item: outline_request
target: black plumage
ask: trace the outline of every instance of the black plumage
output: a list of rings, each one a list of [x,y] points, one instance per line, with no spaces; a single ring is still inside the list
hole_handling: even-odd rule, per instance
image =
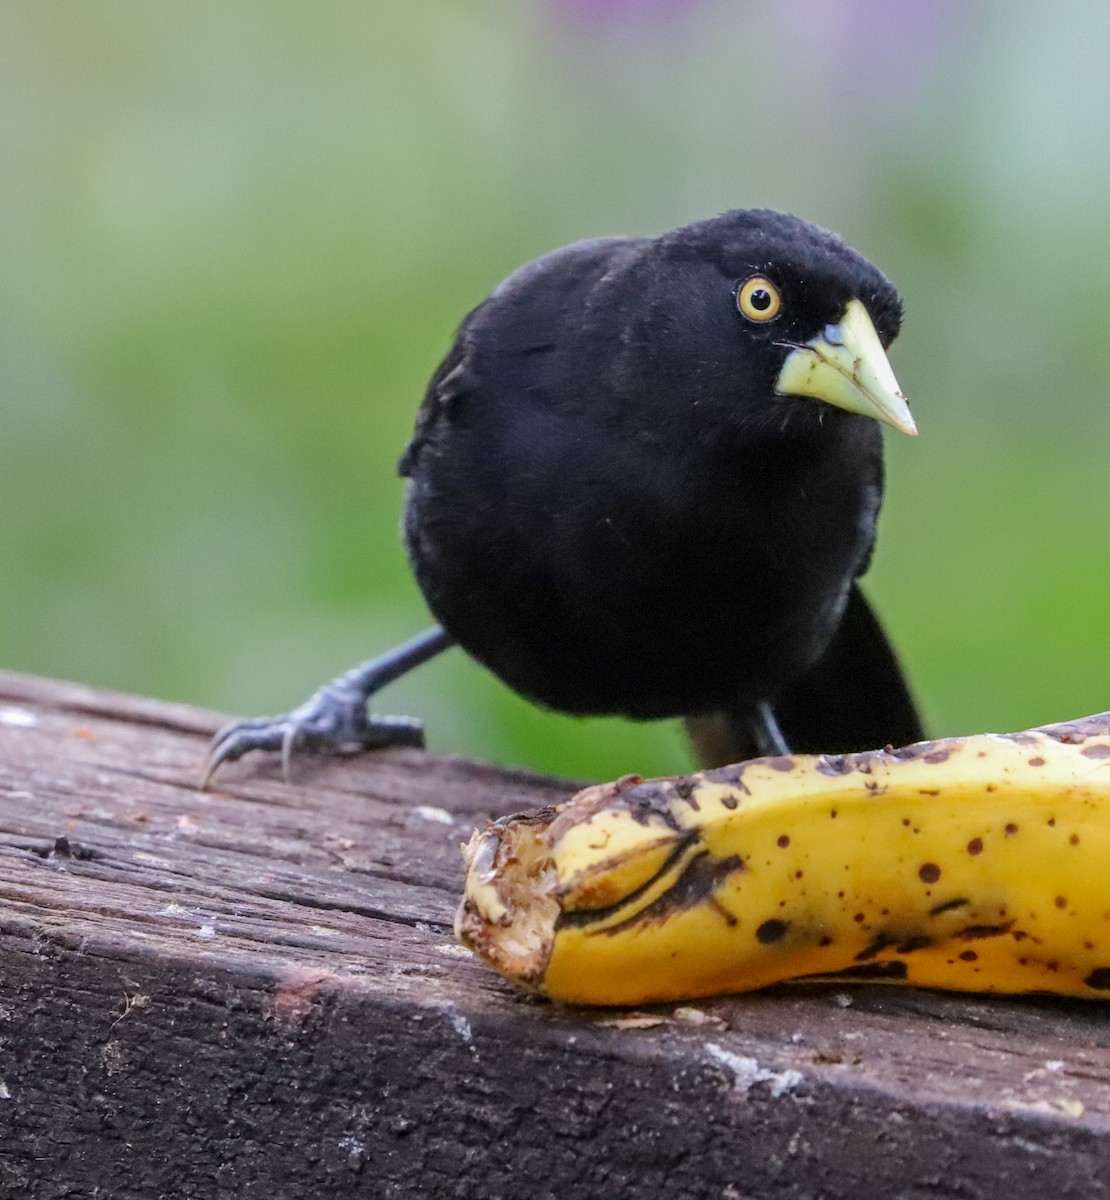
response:
[[[790,216],[758,209],[733,212],[655,238],[612,238],[576,243],[520,268],[467,316],[429,387],[400,470],[409,478],[403,533],[416,578],[443,633],[413,644],[418,662],[454,641],[525,697],[569,713],[616,713],[634,718],[695,717],[695,739],[713,759],[781,748],[774,715],[791,749],[841,751],[919,738],[920,725],[896,661],[856,584],[871,556],[883,486],[881,433],[873,414],[913,432],[901,395],[886,388],[896,411],[841,397],[825,402],[826,375],[839,390],[861,361],[840,348],[847,329],[867,326],[871,358],[880,358],[899,330],[902,304],[885,276],[836,236]],[[320,712],[327,687],[295,715],[236,726],[215,748],[213,766],[257,746],[394,740],[357,731],[358,715],[336,713],[336,684]],[[819,353],[842,355],[807,395],[781,394],[783,388],[816,362]],[[379,684],[363,670],[346,676],[362,704]]]

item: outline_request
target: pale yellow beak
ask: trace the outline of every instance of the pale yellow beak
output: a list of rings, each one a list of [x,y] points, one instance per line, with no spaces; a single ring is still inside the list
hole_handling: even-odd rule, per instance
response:
[[[776,381],[775,392],[780,395],[812,397],[848,411],[865,415],[886,423],[911,436],[918,432],[904,395],[901,391],[867,310],[859,300],[852,299],[847,305],[840,321],[826,327],[822,334],[803,345],[795,346],[787,357]]]

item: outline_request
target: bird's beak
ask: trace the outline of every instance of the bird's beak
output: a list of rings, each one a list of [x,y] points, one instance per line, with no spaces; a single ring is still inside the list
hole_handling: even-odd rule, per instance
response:
[[[775,393],[781,395],[812,397],[848,411],[872,417],[913,436],[918,432],[904,395],[901,391],[867,310],[859,300],[853,299],[847,305],[839,322],[826,326],[823,333],[802,345],[794,344],[776,380]]]

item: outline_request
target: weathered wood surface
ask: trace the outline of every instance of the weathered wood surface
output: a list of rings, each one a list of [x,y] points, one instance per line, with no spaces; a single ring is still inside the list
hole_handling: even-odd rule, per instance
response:
[[[455,946],[449,930],[463,874],[457,846],[484,818],[562,798],[568,784],[455,759],[399,751],[339,762],[301,759],[292,785],[264,758],[224,768],[211,795],[194,787],[214,714],[8,674],[0,677],[0,1197],[150,1199],[165,1197],[310,1198],[318,1196],[516,1198],[779,1198],[1096,1197],[1110,1195],[1110,1008],[1078,1002],[976,999],[890,989],[789,990],[636,1013],[562,1010],[518,993]]]

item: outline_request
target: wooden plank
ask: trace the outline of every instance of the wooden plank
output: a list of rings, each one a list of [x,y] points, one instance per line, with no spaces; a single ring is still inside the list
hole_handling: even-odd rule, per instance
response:
[[[301,759],[292,784],[264,757],[226,767],[210,795],[195,790],[206,739],[222,719],[207,712],[13,675],[0,676],[0,1195],[16,1197],[395,1197],[682,1198],[1097,1197],[1110,1194],[1110,1025],[1104,1005],[1048,1000],[992,1000],[873,988],[792,989],[633,1013],[561,1009],[516,992],[455,945],[449,930],[463,875],[458,846],[484,819],[565,797],[572,784],[452,758],[399,750],[342,761]]]

